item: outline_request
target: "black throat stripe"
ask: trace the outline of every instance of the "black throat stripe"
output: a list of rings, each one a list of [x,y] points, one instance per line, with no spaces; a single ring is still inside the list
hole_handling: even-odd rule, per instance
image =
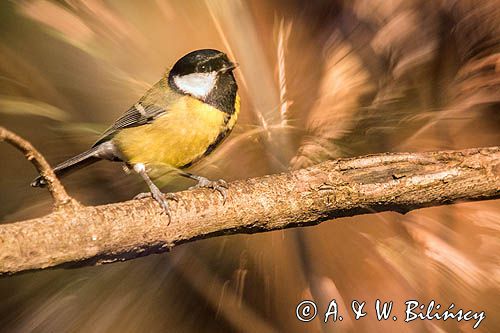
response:
[[[202,101],[228,114],[232,115],[235,111],[235,104],[237,92],[238,87],[232,72],[227,72],[225,73],[219,74],[216,83],[214,87],[207,97]]]

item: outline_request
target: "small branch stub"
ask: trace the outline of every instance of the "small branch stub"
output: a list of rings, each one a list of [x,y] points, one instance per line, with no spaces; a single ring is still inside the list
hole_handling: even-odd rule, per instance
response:
[[[35,167],[42,177],[43,176],[47,181],[47,187],[54,201],[54,205],[56,209],[70,205],[76,207],[79,205],[74,199],[69,196],[64,188],[53,172],[52,169],[45,159],[30,143],[12,132],[0,126],[0,141],[4,141],[10,144],[22,152],[25,156]]]

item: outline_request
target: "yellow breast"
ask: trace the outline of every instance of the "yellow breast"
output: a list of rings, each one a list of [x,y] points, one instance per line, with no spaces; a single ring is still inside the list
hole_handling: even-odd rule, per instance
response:
[[[239,97],[237,96],[235,106],[235,113],[230,116],[209,105],[189,96],[183,96],[163,115],[154,120],[151,124],[123,129],[112,139],[127,161],[132,164],[141,163],[152,166],[163,165],[168,167],[179,168],[189,165],[203,156],[209,147],[215,143],[221,133],[229,134],[236,121],[239,111]]]

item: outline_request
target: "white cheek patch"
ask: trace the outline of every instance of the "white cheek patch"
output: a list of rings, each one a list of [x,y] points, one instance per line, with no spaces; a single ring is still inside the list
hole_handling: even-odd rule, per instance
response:
[[[209,73],[194,73],[186,75],[180,76],[174,76],[174,81],[176,85],[180,90],[184,92],[192,95],[198,98],[204,98],[211,92],[214,87],[216,82],[217,72],[213,72]]]

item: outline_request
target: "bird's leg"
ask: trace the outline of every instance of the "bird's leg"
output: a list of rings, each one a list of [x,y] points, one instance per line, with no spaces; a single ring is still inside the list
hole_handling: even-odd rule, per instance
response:
[[[223,202],[225,203],[227,196],[227,192],[228,186],[227,182],[221,179],[214,181],[208,179],[204,177],[185,172],[181,172],[181,176],[188,178],[198,181],[197,184],[188,189],[207,188],[212,189],[217,191],[221,194],[223,198]]]
[[[158,202],[168,216],[171,221],[171,216],[169,208],[168,201],[166,200],[170,200],[179,201],[176,195],[172,193],[168,193],[164,194],[160,190],[153,182],[148,175],[145,168],[145,164],[139,163],[133,166],[134,171],[138,173],[144,180],[150,189],[150,193],[141,193],[134,197],[134,199],[142,199],[150,196]]]

